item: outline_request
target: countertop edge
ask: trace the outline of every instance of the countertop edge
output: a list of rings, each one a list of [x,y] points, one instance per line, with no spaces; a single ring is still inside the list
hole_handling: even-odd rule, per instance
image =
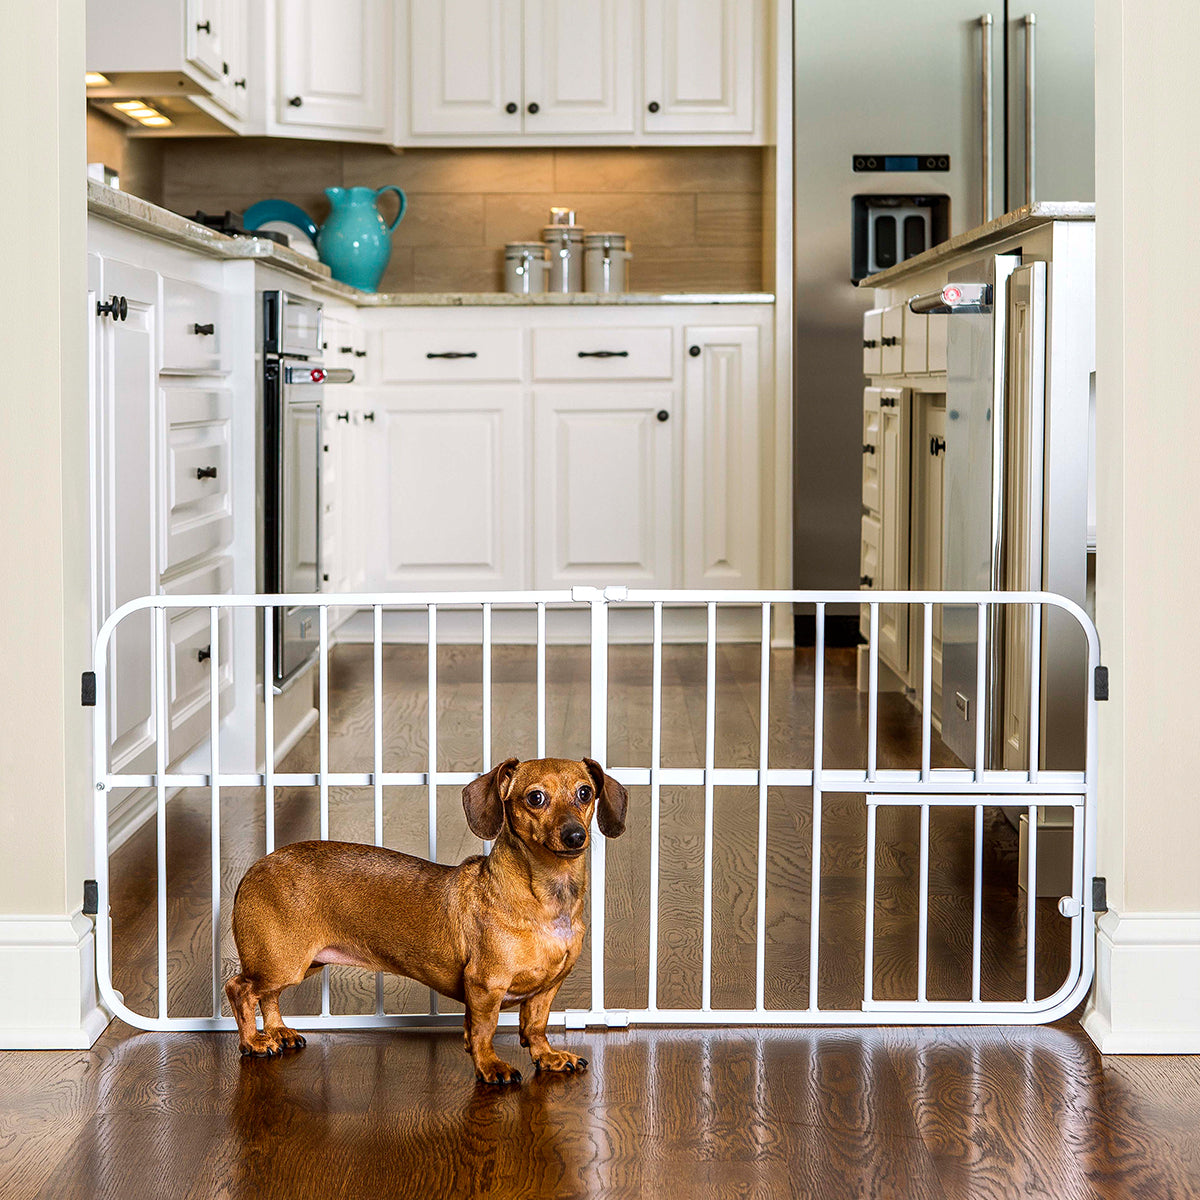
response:
[[[1055,221],[1094,221],[1096,205],[1092,202],[1063,201],[1047,202],[1039,201],[1014,210],[980,226],[957,235],[884,271],[863,278],[857,285],[860,289],[888,287],[911,275],[935,266],[943,260],[975,247],[982,247],[992,242],[1037,226]]]

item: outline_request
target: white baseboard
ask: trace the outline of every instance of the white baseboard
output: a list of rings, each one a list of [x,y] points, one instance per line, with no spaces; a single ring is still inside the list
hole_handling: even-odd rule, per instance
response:
[[[1118,913],[1110,910],[1098,920],[1095,982],[1082,1024],[1102,1054],[1200,1054],[1200,913]]]
[[[112,1018],[99,1002],[95,984],[94,929],[92,920],[77,912],[71,916],[0,915],[0,994],[0,1049],[90,1049]]]

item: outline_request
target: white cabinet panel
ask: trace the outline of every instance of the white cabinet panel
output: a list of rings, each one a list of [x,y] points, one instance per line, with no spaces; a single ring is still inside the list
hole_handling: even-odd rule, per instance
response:
[[[187,61],[214,80],[220,80],[223,76],[222,64],[225,51],[223,32],[223,16],[221,0],[186,0],[184,17],[185,23],[185,52]]]
[[[684,457],[687,464],[684,480],[684,587],[755,587],[759,581],[759,526],[758,333],[757,327],[705,327],[685,329],[684,386]]]
[[[576,584],[671,585],[673,572],[671,557],[676,529],[672,438],[678,421],[659,421],[658,412],[673,410],[674,393],[668,389],[577,387],[534,392],[534,586],[561,587]]]
[[[903,589],[908,586],[909,524],[909,393],[902,389],[882,389],[880,400],[880,493],[881,497],[880,576],[876,585],[885,590]],[[879,607],[879,654],[902,677],[906,676],[908,661],[908,608],[902,605],[886,604]]]
[[[903,363],[902,330],[903,325],[902,306],[894,305],[883,310],[881,325],[881,374],[888,375],[902,373]]]
[[[313,0],[278,0],[278,94],[276,98],[276,120],[301,135],[305,129],[336,130],[381,135],[387,132],[392,101],[392,6],[385,0],[341,0],[336,4]]]
[[[914,486],[921,488],[915,504],[915,520],[920,521],[920,542],[919,577],[913,585],[921,589],[940,590],[943,583],[942,547],[943,523],[944,444],[946,425],[946,410],[926,400],[923,404],[923,433],[914,443],[914,452],[924,466]],[[941,680],[943,607],[935,604],[932,615],[932,643],[931,658],[933,712],[938,718],[941,712]]]
[[[873,377],[879,375],[882,369],[882,357],[881,346],[883,309],[872,309],[863,315],[863,360],[862,367],[864,375]]]
[[[947,350],[948,316],[935,314],[928,316],[928,371],[932,373],[945,373],[947,369]]]
[[[761,9],[757,0],[644,0],[644,101],[643,128],[649,133],[680,133],[753,132],[756,78],[758,54],[756,45]]]
[[[925,373],[928,369],[928,319],[926,315],[913,313],[904,304],[901,308],[903,323],[902,357],[903,373],[908,374]]]
[[[881,586],[880,561],[881,533],[880,522],[877,515],[864,514],[861,520],[860,572],[860,590],[876,590]],[[860,610],[859,628],[861,636],[867,641],[870,636],[870,610],[868,605],[861,605]]]
[[[383,517],[383,528],[374,523],[367,536],[368,582],[373,590],[473,587],[516,588],[526,587],[527,439],[522,392],[515,388],[438,388],[394,390],[376,397],[375,463],[378,486],[372,509]]]
[[[222,315],[222,298],[219,292],[195,283],[164,276],[162,280],[162,353],[161,368],[162,372],[194,374],[225,371],[228,366]]]
[[[880,388],[867,386],[864,390],[862,493],[862,504],[866,509],[877,512],[880,506],[880,468],[881,464],[880,443],[881,416],[880,411]]]
[[[409,51],[411,132],[415,135],[521,133],[525,102],[522,87],[522,0],[419,0],[411,5]]]
[[[623,133],[634,131],[633,58],[635,44],[632,0],[524,0],[525,131],[532,134]]]

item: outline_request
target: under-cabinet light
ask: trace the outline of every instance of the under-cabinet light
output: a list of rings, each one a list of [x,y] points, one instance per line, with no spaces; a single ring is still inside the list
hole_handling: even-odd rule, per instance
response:
[[[167,117],[157,113],[152,116],[140,118],[140,123],[147,126],[161,127],[171,125],[172,121]]]
[[[106,76],[98,72],[87,72],[85,75],[85,86],[91,87],[96,86],[108,86],[112,83]]]

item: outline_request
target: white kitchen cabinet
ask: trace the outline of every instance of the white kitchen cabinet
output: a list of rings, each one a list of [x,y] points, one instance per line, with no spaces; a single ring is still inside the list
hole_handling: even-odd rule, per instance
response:
[[[523,127],[524,104],[522,58],[523,25],[521,0],[418,0],[410,5],[410,35],[406,42],[409,52],[410,128],[413,135],[519,133]]]
[[[760,493],[758,416],[760,401],[758,386],[759,333],[755,326],[710,327],[687,327],[684,332],[684,459],[689,465],[683,481],[683,587],[757,587],[759,580]]]
[[[632,133],[634,128],[634,37],[633,0],[524,0],[524,64],[525,132],[533,134]]]
[[[370,590],[388,591],[421,588],[472,588],[517,589],[526,586],[529,475],[524,397],[519,387],[431,385],[385,390],[373,396],[375,417],[371,427],[374,486],[366,548],[367,582]]]
[[[249,86],[252,73],[250,16],[248,0],[219,0],[218,14],[221,40],[221,75],[212,94],[215,101],[236,118],[244,121],[249,115]],[[211,7],[212,0],[206,0]]]
[[[315,0],[277,0],[277,81],[274,109],[278,132],[285,136],[328,136],[332,130],[347,140],[380,141],[390,135],[393,86],[392,28],[393,6],[386,0],[341,0],[336,4]]]
[[[157,591],[156,530],[156,399],[158,275],[115,259],[97,260],[100,293],[89,295],[94,331],[94,438],[93,442],[96,614],[100,621],[125,602]],[[123,621],[110,642],[109,724],[113,771],[146,764],[146,753],[153,744],[155,730],[153,685],[154,629],[152,613],[140,611]],[[115,302],[125,316],[97,313],[97,301]]]
[[[759,47],[762,10],[759,0],[644,0],[644,98],[643,127],[647,133],[751,133],[755,126],[756,95],[762,70]]]
[[[881,324],[881,373],[885,375],[901,374],[903,370],[903,349],[902,345],[903,325],[903,310],[901,305],[893,305],[883,310]]]
[[[581,385],[538,389],[534,391],[533,472],[534,587],[545,588],[590,585],[670,586],[674,577],[672,557],[677,526],[674,464],[675,394],[671,389],[631,385],[615,388]]]
[[[882,309],[872,309],[863,314],[862,369],[864,375],[873,377],[882,373]]]
[[[186,60],[215,81],[223,79],[222,67],[225,53],[224,6],[221,0],[184,0]]]
[[[910,395],[905,389],[881,388],[880,409],[880,574],[875,586],[884,590],[906,589],[909,585],[909,481]],[[908,609],[906,605],[882,604],[879,615],[879,654],[900,677],[906,677],[908,665]]]
[[[923,590],[940,590],[943,585],[943,493],[946,414],[945,405],[924,394],[918,397],[919,419],[914,416],[912,521],[914,526],[913,572],[912,587]],[[935,605],[932,614],[931,676],[931,695],[934,719],[941,721],[942,605]],[[920,692],[922,682],[919,676],[923,660],[916,650],[923,637],[923,610],[915,605],[911,614],[910,635],[913,639],[914,687]]]

